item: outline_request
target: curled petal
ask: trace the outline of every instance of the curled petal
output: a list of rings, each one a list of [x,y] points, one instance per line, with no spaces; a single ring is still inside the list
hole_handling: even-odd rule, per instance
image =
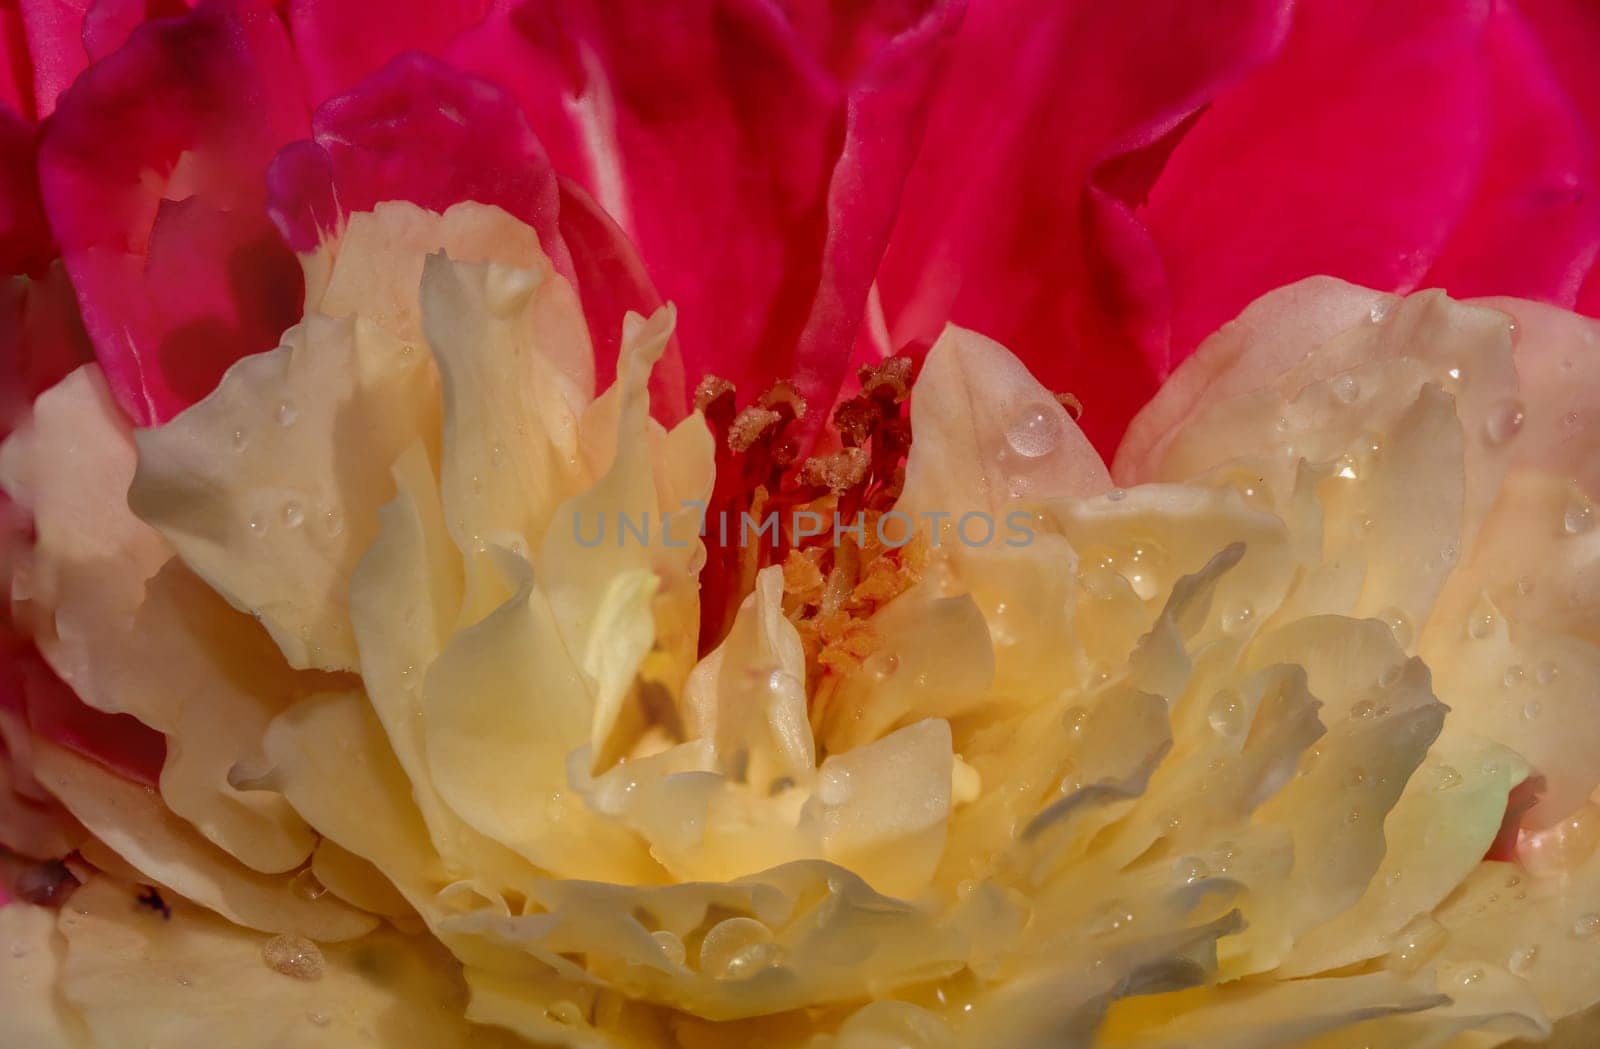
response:
[[[122,48],[83,73],[45,130],[39,155],[44,202],[83,309],[84,320],[119,405],[139,424],[163,421],[210,390],[228,365],[241,355],[269,348],[298,313],[301,285],[292,255],[280,244],[262,210],[261,172],[275,150],[302,130],[306,116],[286,36],[271,11],[220,5],[139,27]]]

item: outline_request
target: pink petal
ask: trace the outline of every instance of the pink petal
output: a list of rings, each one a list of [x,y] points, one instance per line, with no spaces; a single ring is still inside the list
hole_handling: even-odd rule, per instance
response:
[[[297,251],[310,251],[348,212],[368,210],[385,200],[407,200],[440,213],[456,202],[471,200],[499,206],[532,226],[559,269],[570,274],[571,264],[558,231],[559,193],[553,169],[513,99],[501,89],[415,51],[399,57],[361,82],[355,90],[321,104],[312,119],[312,144],[298,143],[281,153],[268,173],[269,211],[286,241]]]
[[[37,128],[10,108],[0,106],[0,275],[41,272],[56,252],[40,198],[36,161]]]
[[[60,264],[50,267],[39,280],[15,277],[0,285],[0,438],[6,436],[37,395],[55,384],[76,367],[93,359],[93,352],[80,318],[73,291]]]
[[[437,53],[462,31],[481,21],[491,8],[490,0],[390,0],[380,8],[362,0],[289,0],[286,16],[311,99],[320,100],[349,91],[366,75],[403,51],[422,50]]]
[[[84,72],[61,102],[44,135],[39,159],[45,203],[102,367],[119,402],[140,425],[163,421],[212,388],[226,367],[240,356],[270,348],[298,315],[301,293],[298,266],[276,237],[264,211],[263,170],[278,146],[304,132],[305,112],[286,35],[273,13],[220,3],[176,19],[148,23],[135,30],[125,46]]]
[[[82,42],[90,62],[97,61],[120,48],[139,25],[151,19],[177,16],[190,9],[184,0],[94,0],[83,19]]]
[[[1103,451],[1111,449],[1127,420],[1150,393],[1166,364],[1167,324],[1163,269],[1150,238],[1131,213],[1165,156],[1166,138],[1241,75],[1273,54],[1283,38],[1289,4],[1283,0],[1211,6],[1171,0],[1152,7],[1089,3],[975,4],[968,13],[929,119],[928,129],[878,281],[893,343],[930,342],[948,320],[975,328],[1015,350],[1049,388],[1076,393],[1087,406],[1081,425]]]
[[[1454,296],[1512,295],[1572,306],[1600,248],[1600,161],[1596,154],[1600,124],[1590,124],[1563,87],[1543,45],[1515,7],[1501,5],[1492,14],[1487,48],[1492,94],[1489,109],[1489,144],[1475,195],[1422,285],[1441,287]],[[1600,91],[1600,77],[1589,86]]]
[[[919,87],[954,11],[937,5],[868,62],[857,92],[837,82],[775,8],[756,0],[713,0],[665,5],[635,1],[595,8],[573,3],[527,3],[498,12],[451,48],[452,59],[505,85],[517,96],[558,171],[580,182],[639,248],[656,286],[679,307],[680,331],[689,382],[711,371],[733,380],[749,396],[778,378],[802,377],[817,402],[829,404],[850,350],[870,283],[867,259],[881,251],[882,207],[893,202],[918,127]]]
[[[28,641],[0,631],[0,708],[23,715],[34,733],[96,761],[127,779],[155,787],[165,760],[166,744],[165,737],[127,714],[107,714],[85,705],[49,668]]]
[[[1398,5],[1372,0],[1305,0],[1296,9],[1293,31],[1279,56],[1216,101],[1178,144],[1142,212],[1168,269],[1172,307],[1172,348],[1175,361],[1262,292],[1321,272],[1381,289],[1410,290],[1424,278],[1472,201],[1482,167],[1489,102],[1483,39],[1488,3],[1460,0]]]
[[[89,62],[83,44],[83,23],[90,0],[19,0],[19,7],[26,34],[28,52],[32,70],[31,80],[36,112],[41,119],[53,112],[59,96],[68,88]]]
[[[1543,60],[1564,90],[1567,99],[1587,130],[1587,144],[1592,164],[1596,152],[1600,152],[1600,65],[1594,58],[1600,51],[1600,6],[1581,0],[1517,0],[1514,7],[1537,36]],[[1600,315],[1600,260],[1593,264],[1578,293],[1575,309],[1591,315]],[[1596,188],[1591,184],[1587,188],[1592,195]]]
[[[594,349],[597,389],[605,389],[614,381],[621,343],[623,318],[629,310],[648,316],[663,303],[626,235],[577,183],[561,178],[560,234],[569,250]],[[675,334],[651,374],[649,390],[652,415],[665,425],[673,425],[687,414],[688,391],[679,341]]]
[[[0,109],[9,109],[19,115],[30,118],[34,116],[31,60],[28,54],[24,22],[19,8],[10,3],[0,3]]]

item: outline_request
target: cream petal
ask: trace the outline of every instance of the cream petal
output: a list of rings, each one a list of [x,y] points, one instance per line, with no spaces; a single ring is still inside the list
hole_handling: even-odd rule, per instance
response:
[[[60,928],[67,945],[59,979],[66,998],[81,1015],[98,1044],[134,1044],[162,1049],[207,1045],[247,1047],[296,1046],[346,1046],[366,1039],[393,1046],[444,1047],[504,1044],[491,1032],[465,1022],[466,996],[457,965],[432,941],[383,930],[343,944],[307,945],[250,932],[175,900],[169,919],[135,903],[133,891],[101,878],[84,885],[61,915]],[[284,952],[315,952],[315,962],[302,962],[298,976],[272,969],[268,960]]]
[[[925,358],[911,400],[911,422],[916,438],[907,460],[905,490],[896,508],[916,516],[926,512],[949,513],[975,508],[996,515],[1014,498],[1044,499],[1099,494],[1112,486],[1105,465],[1057,399],[1031,376],[1024,364],[1002,346],[974,332],[952,326],[943,333]]]
[[[13,901],[0,907],[0,941],[6,948],[0,951],[0,1014],[5,1016],[5,1036],[10,1044],[29,1049],[78,1049],[92,1045],[82,1023],[60,995],[61,964],[66,945],[56,931],[56,910]]]
[[[431,440],[439,425],[436,380],[424,357],[365,318],[336,319],[314,314],[286,334],[280,348],[240,360],[211,395],[164,426],[139,432],[139,466],[127,503],[171,542],[187,563],[232,604],[260,618],[293,666],[353,671],[358,665],[347,600],[350,575],[378,529],[378,509],[394,495],[388,466],[417,439]]]
[[[274,933],[298,935],[325,941],[357,938],[375,925],[373,918],[328,898],[308,901],[292,890],[290,877],[265,875],[245,867],[208,842],[166,809],[152,791],[123,779],[57,746],[39,741],[36,760],[38,777],[86,828],[145,877],[213,911],[235,924]]]

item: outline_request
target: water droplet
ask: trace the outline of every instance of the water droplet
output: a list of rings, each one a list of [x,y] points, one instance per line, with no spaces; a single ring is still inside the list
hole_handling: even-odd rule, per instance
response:
[[[1391,967],[1404,972],[1415,971],[1435,951],[1441,946],[1446,934],[1444,927],[1429,915],[1423,915],[1411,922],[1399,935],[1391,954]]]
[[[249,442],[246,433],[242,430],[234,430],[230,441],[235,452],[243,452],[248,446]]]
[[[1222,622],[1223,629],[1231,633],[1245,629],[1252,621],[1255,613],[1253,607],[1249,605],[1241,605],[1236,609],[1224,615]]]
[[[1513,951],[1509,957],[1507,967],[1511,973],[1520,977],[1527,975],[1536,963],[1539,953],[1538,946],[1529,945]]]
[[[306,1020],[315,1026],[324,1027],[329,1025],[331,1019],[327,1014],[316,1011],[311,1011],[306,1014]]]
[[[851,774],[848,768],[834,765],[824,768],[818,782],[817,797],[823,804],[833,806],[843,804],[851,795]]]
[[[498,442],[492,445],[490,452],[490,462],[492,466],[498,467],[504,464],[505,456],[505,450],[503,445]]]
[[[1530,701],[1523,706],[1522,711],[1522,717],[1526,720],[1532,721],[1538,718],[1542,711],[1542,705],[1537,701]]]
[[[1574,938],[1586,941],[1592,941],[1600,939],[1600,913],[1591,912],[1580,916],[1574,922],[1571,930]]]
[[[1177,864],[1177,871],[1180,878],[1187,884],[1192,884],[1208,877],[1210,871],[1206,864],[1198,857],[1191,856],[1179,860]]]
[[[1069,732],[1076,736],[1082,734],[1085,724],[1090,716],[1088,710],[1080,706],[1069,707],[1064,713],[1063,720],[1065,725]]]
[[[1515,585],[1516,592],[1520,596],[1528,596],[1533,590],[1535,585],[1533,579],[1525,575],[1518,578]]]
[[[885,681],[899,669],[899,658],[895,653],[880,651],[869,656],[863,665],[863,669],[876,681]]]
[[[1496,619],[1492,614],[1482,613],[1471,616],[1468,623],[1468,632],[1471,637],[1478,640],[1488,639],[1493,635],[1496,624]]]
[[[1127,494],[1126,490],[1120,488],[1116,488],[1107,493],[1107,499],[1113,502],[1119,502],[1125,499]]]
[[[1350,712],[1350,717],[1355,720],[1363,720],[1371,718],[1377,714],[1378,704],[1370,699],[1364,699],[1352,705]]]
[[[1386,318],[1392,308],[1393,303],[1392,300],[1379,300],[1373,304],[1370,310],[1369,315],[1371,322],[1375,324],[1380,323]]]
[[[1560,671],[1558,666],[1549,660],[1540,663],[1535,672],[1535,681],[1542,686],[1549,685],[1559,677]]]
[[[1525,408],[1521,401],[1513,398],[1502,401],[1491,410],[1485,422],[1485,436],[1491,445],[1502,445],[1514,438],[1521,430],[1525,421]]]
[[[342,534],[344,527],[343,517],[340,511],[336,509],[328,509],[323,516],[325,530],[330,537],[336,537]]]
[[[314,981],[323,977],[324,961],[321,951],[315,943],[303,937],[288,935],[277,935],[266,941],[262,949],[263,958],[269,968],[283,975],[306,981]]]
[[[674,933],[668,930],[658,930],[651,934],[653,938],[661,948],[668,961],[675,966],[681,966],[685,964],[686,958],[686,949],[681,939]]]
[[[1378,618],[1388,626],[1397,644],[1404,648],[1408,648],[1411,642],[1413,633],[1411,624],[1407,615],[1397,608],[1390,606],[1378,612]]]
[[[1357,379],[1353,376],[1347,374],[1339,376],[1333,380],[1332,387],[1333,396],[1341,403],[1346,404],[1353,404],[1360,396],[1360,385]]]
[[[248,526],[251,533],[257,537],[264,536],[268,530],[268,525],[266,519],[260,514],[250,516]]]
[[[1007,443],[1018,455],[1031,459],[1039,458],[1052,452],[1059,444],[1062,434],[1059,408],[1052,404],[1037,403],[1025,407],[1015,416],[1005,434]]]
[[[556,1022],[567,1025],[576,1025],[582,1023],[585,1018],[584,1010],[576,1003],[569,1000],[557,1000],[549,1005],[546,1011],[550,1018]]]
[[[1524,681],[1525,675],[1523,668],[1518,664],[1514,664],[1507,667],[1502,680],[1506,688],[1513,688],[1519,685]]]
[[[1242,723],[1245,708],[1237,692],[1226,690],[1219,693],[1214,697],[1208,713],[1208,720],[1214,732],[1223,736],[1230,736],[1239,732],[1243,727]]]
[[[1482,969],[1476,968],[1470,968],[1460,973],[1458,977],[1459,983],[1464,986],[1469,986],[1476,983],[1481,980],[1484,974]]]
[[[1447,370],[1446,375],[1450,380],[1458,382],[1463,378],[1463,368],[1456,366]]]
[[[1353,807],[1346,813],[1345,820],[1346,823],[1352,825],[1359,823],[1362,817],[1362,810],[1358,807]]]
[[[1091,921],[1089,931],[1091,935],[1104,936],[1125,929],[1135,921],[1135,913],[1126,901],[1112,900],[1101,906]]]
[[[303,509],[298,502],[290,500],[283,505],[282,516],[285,526],[292,529],[298,527],[303,523],[304,517]]]
[[[1455,544],[1447,544],[1441,548],[1440,555],[1441,560],[1450,564],[1454,564],[1459,556],[1459,550]]]
[[[1435,787],[1440,791],[1448,791],[1461,785],[1463,778],[1460,772],[1451,765],[1441,765],[1437,767]]]
[[[308,901],[315,901],[327,894],[327,889],[316,876],[311,869],[307,868],[297,873],[291,880],[289,886],[291,892],[299,898]]]
[[[730,971],[743,953],[753,946],[771,943],[771,931],[759,921],[746,917],[733,917],[719,922],[708,931],[702,942],[699,953],[699,967],[702,974],[718,979],[738,975]]]
[[[1383,688],[1391,688],[1401,680],[1404,672],[1404,665],[1396,664],[1385,669],[1378,678],[1378,685]]]
[[[1562,525],[1563,531],[1568,535],[1579,535],[1589,532],[1594,526],[1594,507],[1580,496],[1574,495],[1564,510]]]
[[[284,400],[278,404],[275,413],[275,418],[278,424],[283,427],[291,427],[299,417],[299,410],[292,400]]]
[[[1575,411],[1569,411],[1564,415],[1563,420],[1564,425],[1569,428],[1573,428],[1577,426],[1580,420],[1579,412]]]

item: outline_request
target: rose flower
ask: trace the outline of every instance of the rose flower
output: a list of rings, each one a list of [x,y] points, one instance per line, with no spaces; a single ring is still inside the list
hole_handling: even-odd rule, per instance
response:
[[[975,90],[1021,15],[945,6],[848,22],[750,4],[613,22],[581,5],[403,13],[344,49],[345,5],[211,6],[165,21],[101,4],[63,37],[29,4],[40,187],[61,265],[15,287],[17,417],[0,448],[8,593],[0,716],[0,858],[13,901],[0,909],[0,1008],[9,1045],[63,1046],[1045,1047],[1588,1045],[1600,991],[1600,415],[1600,326],[1583,317],[1595,219],[1583,193],[1546,194],[1581,165],[1487,161],[1433,212],[1388,197],[1399,229],[1343,234],[1331,205],[1306,244],[1228,214],[1230,189],[1196,212],[1197,171],[1233,150],[1274,99],[1353,53],[1331,5],[1239,11],[1153,103],[1126,90],[1056,156],[1076,188],[1067,207],[1036,185],[1059,117],[1041,64],[1141,29],[1076,4],[1049,10],[993,93]],[[1424,84],[1399,108],[1462,105],[1461,127],[1512,136],[1530,111],[1572,131],[1579,117],[1527,101],[1577,98],[1578,74],[1553,57],[1525,84],[1516,72],[1583,19],[1544,7],[1400,18],[1390,48],[1496,93],[1495,121]],[[713,56],[757,93],[697,96],[670,120],[643,87],[686,83]],[[996,98],[998,153],[970,172],[974,197],[941,213],[979,113]],[[1531,231],[1524,271],[1471,263],[1509,227]],[[1452,163],[1412,138],[1417,165]],[[1091,63],[1078,85],[1120,82]],[[1335,105],[1307,126],[1349,126]]]

